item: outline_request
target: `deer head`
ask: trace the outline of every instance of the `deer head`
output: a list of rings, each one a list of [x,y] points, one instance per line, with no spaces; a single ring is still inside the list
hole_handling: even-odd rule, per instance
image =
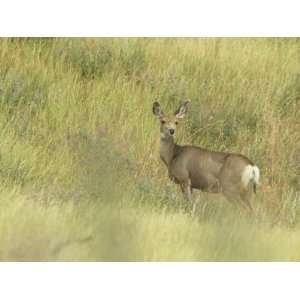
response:
[[[153,105],[153,114],[159,119],[160,123],[160,128],[161,138],[167,139],[166,138],[174,137],[176,132],[176,128],[180,119],[184,118],[185,115],[188,109],[188,105],[190,102],[190,100],[187,100],[175,111],[173,115],[165,115],[161,108],[160,104],[158,102],[154,102]]]

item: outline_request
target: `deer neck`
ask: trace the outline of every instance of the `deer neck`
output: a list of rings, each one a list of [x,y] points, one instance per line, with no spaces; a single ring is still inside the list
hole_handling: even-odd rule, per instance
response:
[[[172,137],[161,137],[160,142],[160,156],[161,158],[168,168],[169,168],[171,162],[174,156],[176,146],[177,146],[174,141],[174,138]]]

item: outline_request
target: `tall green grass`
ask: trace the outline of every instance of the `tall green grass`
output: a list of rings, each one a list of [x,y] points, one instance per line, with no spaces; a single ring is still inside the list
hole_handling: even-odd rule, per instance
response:
[[[64,38],[39,39],[35,38],[2,38],[0,44],[0,260],[138,260],[209,261],[240,260],[300,260],[300,230],[300,80],[299,39],[201,38],[188,39],[176,38],[90,38],[86,39]],[[201,194],[196,214],[192,216],[177,187],[169,181],[166,170],[159,159],[159,128],[151,110],[152,102],[159,99],[166,112],[172,112],[186,97],[192,100],[191,110],[178,129],[177,139],[179,143],[195,144],[214,150],[244,153],[261,168],[261,184],[253,201],[257,217],[249,217],[245,212],[233,208],[221,196]]]

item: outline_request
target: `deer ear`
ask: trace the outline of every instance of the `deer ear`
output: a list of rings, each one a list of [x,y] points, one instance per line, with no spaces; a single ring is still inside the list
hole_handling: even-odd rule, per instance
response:
[[[157,116],[158,117],[162,117],[164,114],[161,108],[159,103],[158,102],[154,102],[153,105],[153,109],[152,107],[153,114]]]
[[[184,118],[184,117],[188,110],[188,106],[191,101],[189,100],[186,101],[176,110],[174,114],[176,117],[177,118]]]

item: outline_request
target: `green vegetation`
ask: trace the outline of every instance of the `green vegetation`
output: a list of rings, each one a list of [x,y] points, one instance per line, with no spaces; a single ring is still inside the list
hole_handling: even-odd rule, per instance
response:
[[[0,39],[0,260],[43,260],[166,261],[221,261],[300,260],[300,254],[300,39],[214,39],[120,39],[116,38],[60,39]],[[151,111],[153,101],[158,99],[166,111],[173,111],[186,97],[192,100],[191,111],[178,128],[177,141],[181,144],[194,144],[214,150],[240,152],[252,159],[260,167],[262,176],[257,195],[252,201],[257,217],[251,217],[242,210],[235,209],[220,196],[203,194],[195,215],[191,216],[190,211],[177,186],[169,181],[166,170],[159,158],[159,126]]]

